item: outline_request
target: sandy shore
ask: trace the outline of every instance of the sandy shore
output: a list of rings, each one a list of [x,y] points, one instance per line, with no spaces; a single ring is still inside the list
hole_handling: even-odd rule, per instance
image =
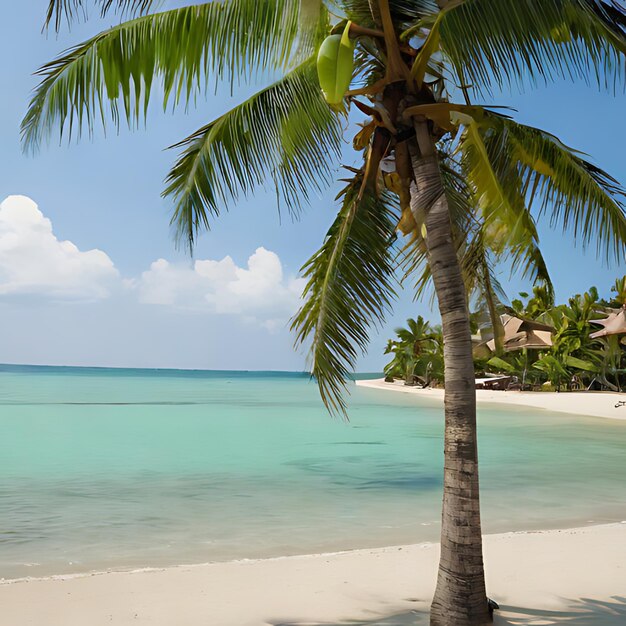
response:
[[[626,401],[626,393],[621,394],[609,392],[572,392],[560,393],[538,392],[512,392],[481,390],[477,390],[477,402],[487,404],[504,404],[512,406],[524,406],[548,410],[552,412],[561,412],[578,415],[626,420],[626,406],[614,407],[619,401]],[[443,389],[422,389],[406,386],[400,380],[393,383],[386,383],[382,378],[373,380],[359,380],[355,383],[361,387],[404,393],[413,394],[421,398],[442,401],[444,393]]]
[[[121,626],[143,624],[154,626],[291,626],[377,624],[391,626],[426,625],[427,606],[433,592],[438,554],[437,543],[329,554],[177,567],[161,570],[38,579],[0,584],[1,623],[12,626]],[[554,531],[492,535],[485,538],[485,555],[489,594],[502,606],[495,624],[564,624],[580,626],[614,626],[626,624],[626,533],[626,522],[616,524]]]

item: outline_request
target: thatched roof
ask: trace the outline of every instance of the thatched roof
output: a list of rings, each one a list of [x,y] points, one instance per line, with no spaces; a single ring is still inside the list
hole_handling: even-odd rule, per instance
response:
[[[505,351],[513,351],[525,348],[532,349],[544,349],[552,346],[552,335],[554,328],[546,324],[531,320],[509,315],[502,315],[501,318],[504,330],[503,345]],[[495,338],[485,344],[493,351],[495,351]]]

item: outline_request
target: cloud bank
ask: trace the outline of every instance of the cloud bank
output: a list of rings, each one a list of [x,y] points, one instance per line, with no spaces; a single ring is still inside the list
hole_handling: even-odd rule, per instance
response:
[[[71,241],[60,241],[54,234],[50,220],[43,215],[35,202],[24,196],[10,196],[0,204],[0,296],[12,294],[39,295],[62,299],[100,299],[108,297],[119,278],[119,274],[108,255],[97,249],[82,251]]]
[[[294,313],[299,303],[304,281],[297,278],[285,278],[281,261],[276,253],[260,247],[249,257],[246,267],[239,267],[229,255],[221,260],[196,260],[192,267],[172,264],[162,258],[154,262],[148,271],[143,273],[137,285],[140,302],[220,314],[238,315],[247,321],[258,322],[271,329],[284,324],[289,316]]]
[[[107,298],[123,288],[135,294],[138,301],[146,305],[154,305],[192,312],[236,316],[246,322],[258,324],[272,331],[283,327],[297,309],[304,284],[304,279],[285,276],[280,258],[276,253],[260,247],[250,256],[245,267],[238,266],[230,256],[217,260],[196,260],[192,265],[171,263],[163,258],[155,261],[137,278],[122,278],[111,259],[102,250],[81,251],[72,241],[61,241],[56,238],[50,220],[43,215],[34,201],[24,196],[10,196],[0,204],[0,297],[23,294],[58,300],[97,300]]]

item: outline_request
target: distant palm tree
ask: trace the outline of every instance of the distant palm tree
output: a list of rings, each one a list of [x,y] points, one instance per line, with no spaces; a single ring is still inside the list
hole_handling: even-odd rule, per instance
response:
[[[501,248],[536,277],[537,217],[543,215],[578,240],[624,259],[626,222],[619,183],[547,132],[519,124],[497,109],[476,105],[498,87],[560,78],[594,80],[602,87],[625,81],[625,12],[610,0],[333,0],[225,0],[155,13],[152,0],[92,0],[104,13],[115,8],[140,16],[113,27],[66,52],[39,70],[40,80],[23,123],[24,145],[35,148],[54,125],[70,135],[109,117],[133,125],[142,119],[154,91],[169,104],[196,102],[213,79],[229,82],[279,76],[269,86],[180,142],[181,153],[167,179],[165,195],[174,201],[173,222],[190,246],[228,204],[272,181],[282,204],[295,213],[316,192],[334,181],[345,132],[345,107],[353,105],[365,115],[362,127],[352,140],[363,164],[349,171],[339,211],[320,250],[304,266],[306,302],[294,320],[298,340],[312,343],[312,369],[327,407],[345,413],[344,382],[368,342],[368,327],[383,321],[395,295],[396,225],[428,259],[441,314],[445,347],[445,453],[441,564],[430,617],[433,625],[473,626],[491,621],[484,583],[479,502],[474,376],[466,290],[457,254],[464,234],[475,219],[503,234]],[[323,81],[334,91],[350,69],[345,49],[355,45],[351,90],[327,107],[318,83],[316,58],[321,42],[331,31],[346,34],[334,81],[325,67]],[[84,8],[87,0],[50,0],[48,19],[58,25]],[[594,124],[592,114],[579,123]]]
[[[413,385],[416,367],[422,363],[424,372],[427,376],[432,355],[436,355],[438,346],[436,332],[422,316],[418,316],[417,319],[407,318],[407,328],[399,327],[395,329],[397,339],[388,343],[387,353],[394,353],[394,359],[385,370],[401,369],[406,385]]]

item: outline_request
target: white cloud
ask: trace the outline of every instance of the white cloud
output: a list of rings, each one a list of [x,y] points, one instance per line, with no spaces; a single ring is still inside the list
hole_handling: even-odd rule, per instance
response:
[[[34,294],[57,298],[82,299],[100,299],[108,296],[112,287],[119,281],[119,274],[108,255],[97,249],[82,252],[72,241],[59,241],[53,233],[51,221],[42,214],[35,202],[24,196],[10,196],[0,204],[0,296],[12,294]]]
[[[236,316],[242,323],[258,325],[272,332],[280,330],[297,309],[304,284],[304,279],[284,276],[282,264],[277,254],[260,246],[249,258],[245,267],[239,267],[229,255],[220,260],[196,260],[193,265],[173,264],[164,259],[157,260],[138,278],[121,277],[113,262],[105,252],[97,249],[82,251],[71,241],[61,241],[56,238],[50,220],[43,215],[35,202],[24,196],[10,196],[0,204],[0,298],[12,295],[32,295],[59,300],[98,300],[110,296],[113,291],[134,293],[140,302],[191,311]]]
[[[297,308],[304,283],[303,279],[284,277],[282,265],[277,254],[260,246],[248,260],[246,268],[239,267],[229,255],[220,260],[196,260],[192,267],[172,264],[162,258],[154,262],[148,271],[143,273],[137,285],[140,301],[145,303],[174,306],[181,308],[240,316],[243,321],[258,323],[272,331],[280,329]]]

